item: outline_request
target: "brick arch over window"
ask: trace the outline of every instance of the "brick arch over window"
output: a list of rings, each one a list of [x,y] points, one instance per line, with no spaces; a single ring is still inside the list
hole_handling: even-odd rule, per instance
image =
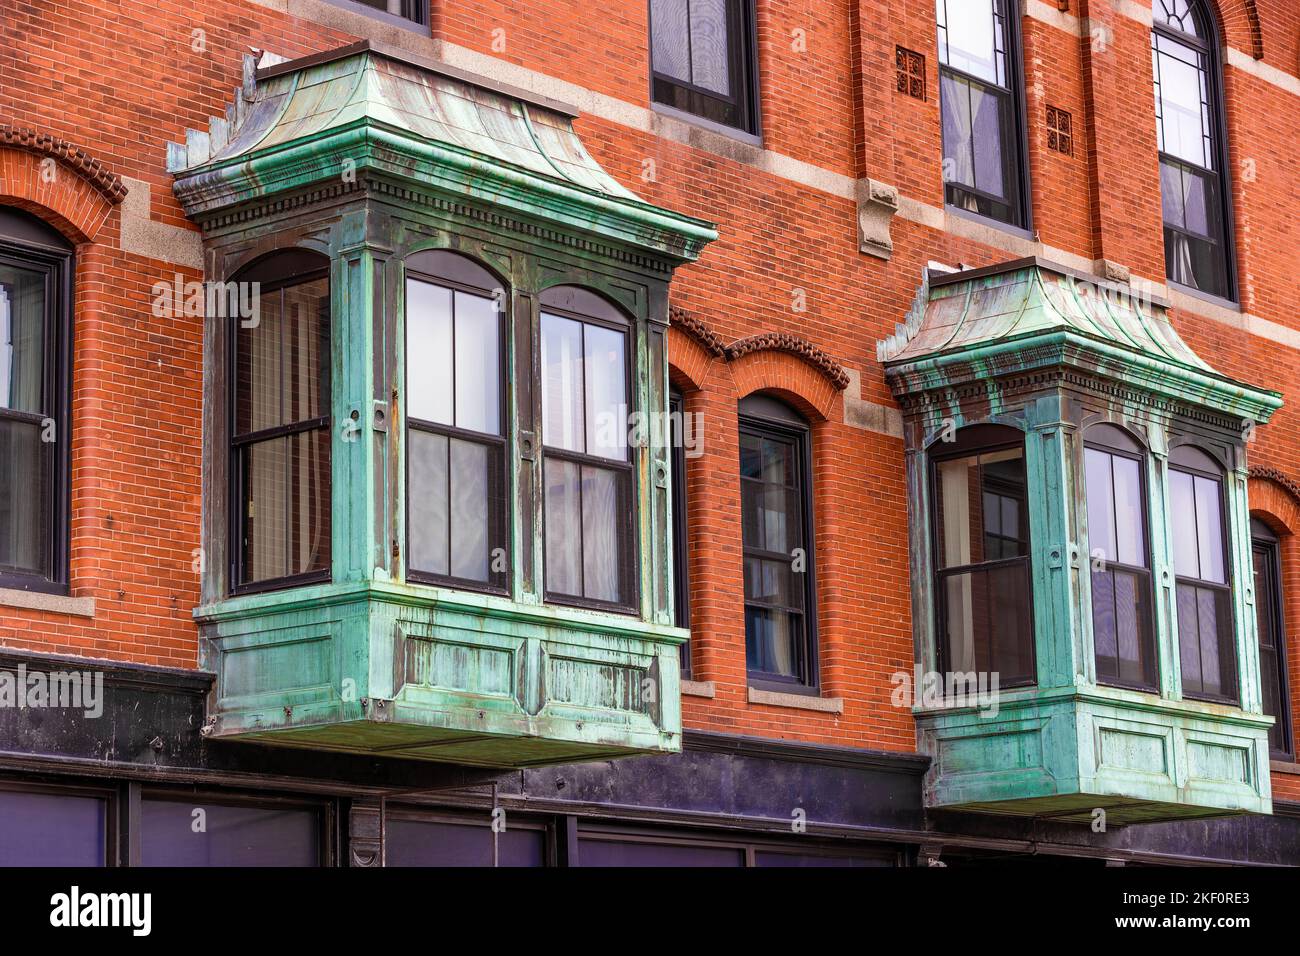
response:
[[[1223,41],[1233,48],[1250,52],[1254,59],[1262,59],[1264,55],[1262,30],[1256,0],[1202,0],[1221,27]]]
[[[1251,468],[1249,473],[1248,498],[1251,515],[1262,519],[1280,536],[1300,534],[1300,484],[1276,469],[1266,468]]]
[[[69,142],[32,130],[0,124],[0,202],[26,210],[51,223],[71,241],[78,244],[95,240],[116,205],[120,204],[127,191],[120,178],[107,170],[101,162]]]

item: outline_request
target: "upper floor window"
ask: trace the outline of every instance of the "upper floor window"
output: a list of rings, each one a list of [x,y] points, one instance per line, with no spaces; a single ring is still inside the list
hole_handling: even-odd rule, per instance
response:
[[[1091,560],[1092,617],[1097,682],[1151,690],[1157,687],[1157,675],[1152,592],[1147,531],[1145,461],[1141,446],[1123,430],[1110,424],[1096,424],[1086,430],[1084,451],[1088,538]]]
[[[1251,520],[1254,589],[1258,631],[1259,659],[1263,712],[1276,720],[1269,733],[1270,749],[1275,756],[1290,759],[1294,753],[1292,744],[1282,590],[1280,550],[1278,538],[1268,526],[1258,519]]]
[[[713,122],[749,133],[757,133],[756,72],[753,0],[650,0],[650,23],[653,101]]]
[[[951,206],[1018,227],[1027,227],[1028,192],[1025,175],[1023,113],[1020,73],[1019,34],[1016,0],[936,0],[945,202]]]
[[[1226,701],[1238,700],[1236,651],[1232,612],[1232,594],[1228,572],[1225,503],[1222,466],[1204,452],[1190,445],[1179,445],[1170,455],[1169,490],[1183,696]]]
[[[545,507],[545,589],[548,597],[559,601],[629,611],[636,607],[636,516],[634,474],[628,440],[632,325],[615,307],[595,294],[576,287],[558,287],[541,294],[541,377],[543,424]]]
[[[809,438],[807,423],[787,405],[759,393],[740,402],[740,462],[746,646],[747,665],[751,683],[810,688],[817,687],[816,628]]]
[[[1205,5],[1197,0],[1153,0],[1152,50],[1167,278],[1184,286],[1228,299],[1234,295],[1229,237],[1229,199],[1224,171],[1226,161],[1220,100],[1216,28]]]
[[[429,0],[330,0],[342,6],[358,5],[380,14],[382,19],[393,19],[401,23],[429,26]]]
[[[673,589],[674,625],[684,628],[689,627],[689,583],[687,563],[688,545],[686,511],[686,456],[683,429],[684,399],[679,391],[671,389],[669,394],[670,450],[671,484]],[[686,643],[681,649],[681,673],[684,678],[690,678],[690,648]]]
[[[331,315],[327,259],[296,249],[270,257],[235,276],[239,282],[260,282],[259,317],[256,323],[233,317],[231,473],[235,504],[232,510],[232,579],[235,590],[255,590],[330,578],[331,535],[330,424]]]
[[[461,584],[505,592],[509,582],[509,495],[507,487],[503,389],[504,376],[503,317],[494,291],[502,284],[469,259],[447,251],[416,253],[406,264],[407,492],[408,566],[410,579]]]
[[[68,517],[68,409],[71,320],[72,247],[53,228],[18,210],[0,206],[0,587],[56,592],[66,588]]]
[[[1030,590],[1030,551],[1026,476],[1022,433],[1008,426],[980,425],[962,429],[954,443],[938,443],[930,450],[933,467],[933,513],[940,669],[947,672],[997,674],[1000,687],[1022,686],[1036,682]]]

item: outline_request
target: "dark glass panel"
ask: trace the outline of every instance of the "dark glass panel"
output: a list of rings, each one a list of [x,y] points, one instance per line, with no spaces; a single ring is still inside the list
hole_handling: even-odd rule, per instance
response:
[[[450,573],[453,577],[487,583],[490,576],[491,550],[497,543],[491,530],[501,512],[502,502],[490,493],[495,477],[501,470],[500,448],[457,439],[450,441],[451,504],[449,525],[451,561]]]
[[[412,428],[409,432],[408,457],[409,484],[408,491],[408,515],[409,559],[412,570],[443,576],[450,575],[449,530],[450,526],[448,480],[448,438]]]
[[[388,821],[388,846],[386,860],[387,866],[404,867],[489,867],[493,865],[493,849],[494,835],[490,826],[434,821],[413,820],[397,817]],[[543,867],[546,860],[545,835],[543,830],[508,826],[496,836],[498,864],[503,867]]]
[[[186,801],[154,800],[144,799],[141,808],[142,865],[191,867],[226,866],[251,867],[273,866],[310,867],[319,865],[319,817],[309,810],[193,803]]]
[[[290,521],[288,575],[328,571],[330,550],[330,434],[322,428],[293,435],[289,440],[290,451],[288,500]]]
[[[690,0],[690,41],[692,82],[699,87],[725,97],[730,95],[729,60],[729,43],[727,17],[727,0]]]
[[[958,567],[1027,555],[1027,518],[1023,454],[1019,448],[1014,448],[936,462],[936,498],[939,567],[944,568]]]
[[[997,673],[1002,686],[1033,681],[1034,677],[1028,567],[1023,561],[981,570],[945,574],[941,578],[942,615],[945,623],[946,667],[955,672]]]
[[[1237,692],[1235,648],[1232,639],[1231,598],[1228,589],[1203,587],[1181,582],[1177,585],[1177,594],[1180,659],[1184,694],[1191,696],[1236,699]]]
[[[620,554],[620,539],[631,532],[620,526],[628,512],[624,496],[620,493],[623,476],[618,473],[588,466],[582,466],[581,521],[583,568],[583,582],[582,597],[618,604],[625,599],[621,591],[621,571],[624,564]]]
[[[47,307],[46,288],[47,272],[26,269],[0,262],[0,408],[42,414],[45,410]]]
[[[1290,752],[1289,713],[1286,698],[1285,650],[1283,644],[1281,607],[1278,593],[1279,569],[1277,565],[1277,549],[1271,531],[1265,531],[1270,537],[1252,547],[1252,553],[1263,712],[1276,720],[1269,732],[1271,751],[1284,754]],[[1258,523],[1252,519],[1252,529]]]
[[[545,552],[547,589],[555,593],[570,595],[581,595],[583,562],[581,532],[583,516],[580,484],[581,478],[581,465],[548,457],[544,463],[545,497]]]
[[[858,856],[806,853],[789,853],[781,851],[756,850],[754,854],[754,865],[761,867],[885,867],[894,865],[887,857]]]
[[[53,501],[54,489],[50,481],[48,448],[41,440],[41,424],[0,419],[0,569],[35,573],[49,579],[53,574],[50,531],[51,516],[49,510]]]
[[[688,14],[688,0],[650,0],[651,43],[653,68],[655,72],[685,82],[690,82],[690,26]]]
[[[579,860],[581,866],[610,867],[740,867],[744,865],[744,853],[740,848],[716,847],[697,845],[623,841],[585,837],[580,839]]]
[[[747,603],[745,612],[747,662],[750,671],[798,680],[801,676],[803,638],[803,615],[778,608]]]
[[[106,863],[106,802],[101,798],[19,791],[0,790],[0,867],[100,867]]]

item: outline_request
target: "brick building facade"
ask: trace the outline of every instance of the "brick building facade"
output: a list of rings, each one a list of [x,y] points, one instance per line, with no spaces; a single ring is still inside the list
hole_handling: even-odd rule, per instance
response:
[[[1300,668],[1285,626],[1300,619],[1300,445],[1293,426],[1300,351],[1293,258],[1300,11],[1282,0],[1124,0],[941,0],[938,6],[896,0],[608,4],[326,0],[217,0],[204,4],[26,0],[0,16],[0,267],[45,278],[42,391],[25,402],[11,383],[8,500],[0,502],[0,661],[10,673],[102,672],[104,714],[0,708],[0,795],[29,827],[66,831],[68,861],[491,862],[925,863],[1041,855],[1087,861],[1300,862],[1300,777],[1290,725]],[[416,582],[413,457],[412,276],[483,299],[505,283],[501,421],[475,430],[450,421],[443,443],[501,436],[501,579],[437,571]],[[899,694],[900,676],[954,669],[958,624],[938,551],[934,435],[971,435],[991,425],[1071,441],[1056,479],[1028,446],[1002,537],[1032,585],[1018,604],[1004,582],[984,592],[1011,620],[968,625],[971,670],[994,670],[1007,641],[1025,640],[1035,669],[1008,722],[983,735]],[[285,550],[253,551],[258,468],[241,455],[234,326],[197,308],[159,309],[160,290],[254,275],[272,291],[321,275],[334,400],[247,441],[279,441],[317,418],[334,451],[289,467]],[[548,316],[627,339],[625,405],[685,412],[697,449],[621,450],[630,488],[611,510],[635,515],[571,590],[556,584],[566,545],[547,461],[604,467],[555,437]],[[1097,421],[1134,434],[1144,533],[1129,626],[1098,618],[1098,540],[1085,539],[1084,442]],[[1200,542],[1200,573],[1182,568],[1176,473],[1220,489],[1222,544]],[[1188,647],[1206,660],[1236,660],[1214,692],[1192,693]],[[1109,681],[1094,664],[1109,626],[1119,661],[1148,675]],[[192,805],[220,821],[209,844],[179,838]],[[611,314],[552,294],[579,286],[599,289]],[[1018,282],[1044,291],[999,330]],[[334,545],[309,555],[291,526],[299,519]],[[433,255],[443,247],[476,262],[484,283]],[[0,852],[34,852],[0,820]],[[1178,458],[1195,434],[1217,466]],[[15,317],[8,345],[16,384],[22,347]],[[278,577],[254,570],[266,554],[292,565]],[[246,858],[221,843],[233,831],[250,834]],[[18,432],[53,424],[39,451]],[[603,597],[602,559],[624,575]],[[309,248],[314,265],[269,255]],[[940,306],[968,295],[960,323]],[[511,821],[494,840],[492,807]],[[989,548],[990,514],[973,531]]]

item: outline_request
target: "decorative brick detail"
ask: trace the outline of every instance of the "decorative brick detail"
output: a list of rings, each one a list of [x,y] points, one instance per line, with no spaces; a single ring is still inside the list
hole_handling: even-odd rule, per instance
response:
[[[1049,105],[1046,109],[1047,129],[1047,144],[1049,150],[1056,151],[1069,156],[1073,156],[1073,129],[1072,116],[1068,111]]]
[[[94,241],[116,206],[86,179],[70,172],[50,176],[49,158],[37,152],[0,143],[0,202],[21,208],[47,222],[76,244]]]
[[[0,145],[13,147],[39,155],[53,158],[72,169],[85,179],[106,199],[114,205],[120,204],[127,194],[127,190],[120,177],[108,170],[101,161],[91,156],[78,147],[62,139],[30,129],[15,127],[8,124],[0,124]]]
[[[1253,479],[1272,481],[1288,492],[1300,504],[1300,483],[1277,469],[1268,467],[1253,467],[1248,470],[1248,476]]]
[[[917,99],[924,101],[926,97],[925,57],[920,53],[896,46],[896,91]]]
[[[696,341],[715,357],[726,358],[726,347],[722,339],[704,323],[685,309],[677,306],[670,306],[669,312],[670,324],[680,329]]]
[[[729,361],[751,353],[766,350],[784,352],[794,355],[820,371],[838,391],[843,391],[849,385],[849,375],[829,354],[805,339],[786,333],[769,332],[740,339],[727,346],[726,355]]]

